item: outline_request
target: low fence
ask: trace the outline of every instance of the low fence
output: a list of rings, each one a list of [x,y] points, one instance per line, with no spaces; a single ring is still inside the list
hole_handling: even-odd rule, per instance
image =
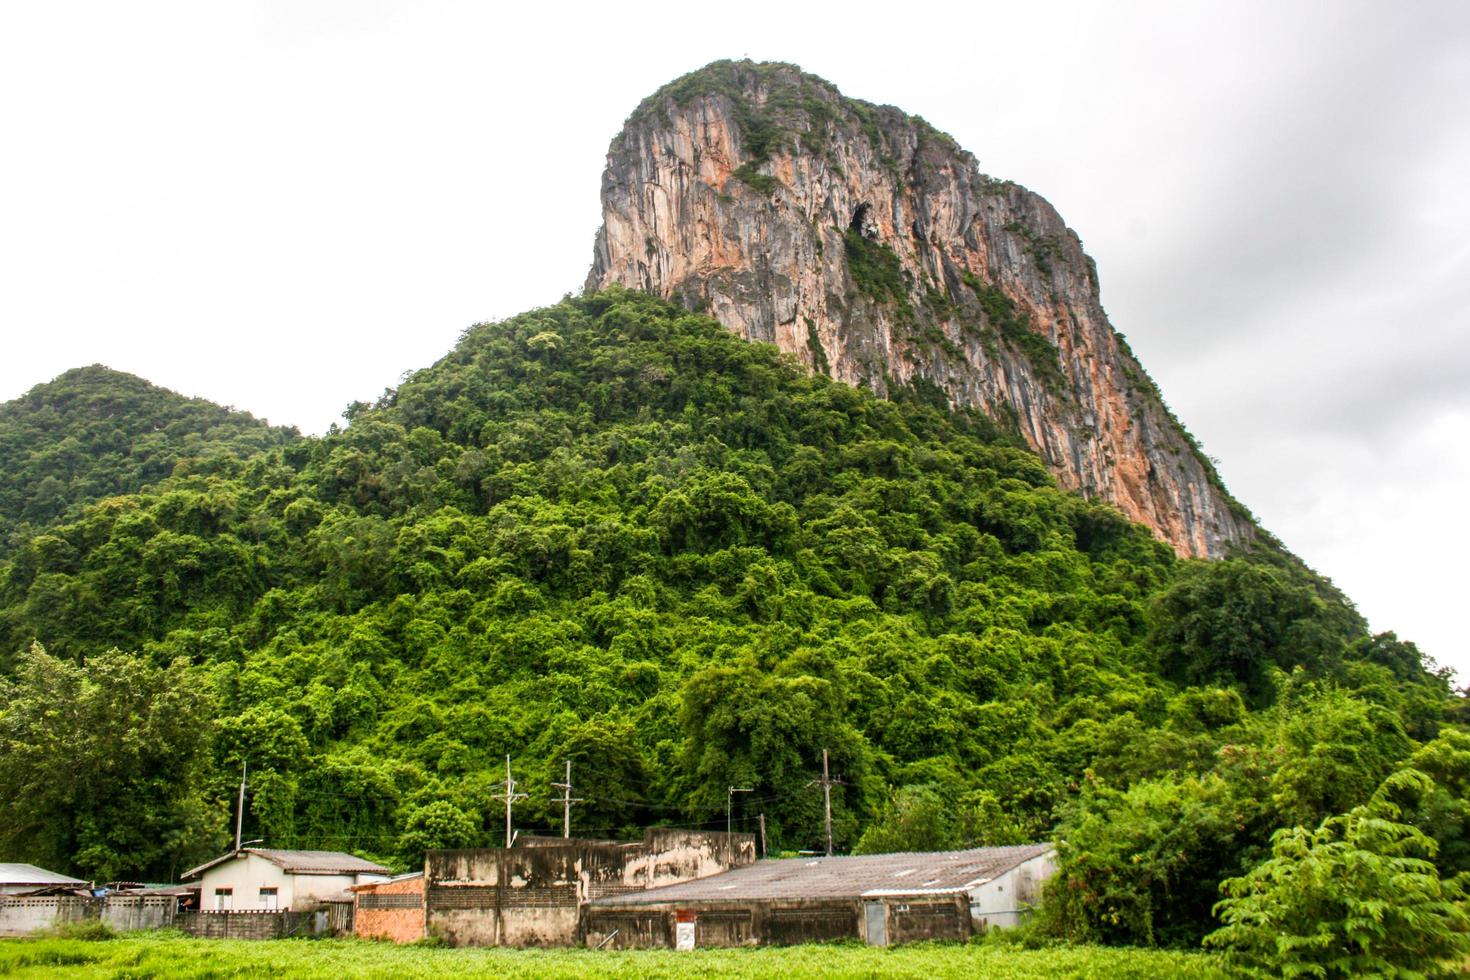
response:
[[[85,898],[73,896],[47,896],[43,897],[0,897],[0,937],[15,937],[76,922],[100,921],[116,931],[161,928],[175,924],[177,901],[170,897],[144,896],[109,896],[105,898]]]
[[[189,912],[178,913],[174,923],[180,930],[195,937],[261,940],[298,936],[351,935],[353,910],[351,902],[327,902],[319,908],[303,911],[280,910],[276,911],[244,910]]]

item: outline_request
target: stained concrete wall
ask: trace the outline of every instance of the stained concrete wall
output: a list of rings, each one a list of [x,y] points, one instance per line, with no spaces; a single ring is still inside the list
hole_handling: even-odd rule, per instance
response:
[[[699,878],[755,862],[755,844],[753,835],[658,829],[647,831],[643,842],[567,841],[555,842],[541,837],[516,848],[430,851],[425,860],[426,931],[456,945],[564,946],[577,943],[582,904],[589,900]]]
[[[783,945],[855,939],[868,940],[864,910],[866,899],[754,899],[673,902],[631,906],[595,906],[584,909],[581,936],[584,945],[608,948],[673,948],[678,918],[693,919],[695,947],[720,947],[754,945]],[[886,896],[876,900],[885,906],[887,944],[925,940],[965,940],[971,935],[968,901],[964,894],[907,898]]]
[[[117,931],[165,928],[173,925],[177,914],[177,898],[162,896],[134,896],[110,895],[101,902],[100,919],[105,925]]]
[[[101,901],[68,896],[28,898],[10,897],[0,898],[0,936],[23,936],[35,931],[74,922],[98,918]]]
[[[78,921],[98,920],[118,931],[167,927],[175,923],[177,901],[169,897],[112,895],[105,898],[85,898],[73,896],[17,897],[0,898],[0,936],[13,937]]]

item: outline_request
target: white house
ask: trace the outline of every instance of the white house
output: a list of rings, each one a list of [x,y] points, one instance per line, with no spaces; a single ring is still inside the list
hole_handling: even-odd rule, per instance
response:
[[[242,848],[185,872],[184,880],[198,878],[200,886],[200,911],[238,911],[304,910],[324,901],[352,901],[350,888],[356,885],[388,880],[389,869],[342,852]]]

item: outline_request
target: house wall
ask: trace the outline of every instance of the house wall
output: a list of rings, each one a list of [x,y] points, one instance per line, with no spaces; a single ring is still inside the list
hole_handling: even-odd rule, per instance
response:
[[[355,896],[354,931],[359,938],[384,939],[399,943],[413,942],[425,937],[424,876],[420,876],[373,885],[358,891]]]
[[[1040,904],[1042,886],[1056,871],[1056,852],[1048,852],[1020,864],[1003,875],[970,891],[970,909],[975,931],[982,931],[989,928],[1010,928],[1020,924],[1029,913],[1030,908]]]
[[[714,874],[755,861],[755,845],[753,836],[652,829],[637,843],[576,841],[553,843],[543,839],[510,849],[487,849],[428,852],[425,870],[426,931],[456,945],[566,946],[577,941],[582,904],[590,899],[636,891]]]
[[[351,901],[350,888],[357,884],[371,882],[375,880],[387,880],[387,876],[367,875],[337,875],[298,874],[287,876],[294,879],[292,909],[304,909],[319,902]]]
[[[268,911],[271,907],[260,899],[260,888],[277,888],[277,909],[305,909],[324,901],[351,900],[349,888],[355,884],[375,880],[387,880],[383,875],[351,875],[289,874],[276,864],[255,854],[245,853],[212,867],[200,875],[200,910],[206,913],[217,911],[217,892],[221,889],[233,889],[232,911]]]
[[[292,907],[294,896],[293,879],[278,866],[256,855],[247,853],[231,858],[203,872],[200,876],[200,911],[208,914],[218,909],[217,893],[222,889],[231,889],[233,893],[230,910],[235,912],[269,910],[269,905],[261,902],[259,894],[260,888],[277,888],[277,908],[284,909]]]

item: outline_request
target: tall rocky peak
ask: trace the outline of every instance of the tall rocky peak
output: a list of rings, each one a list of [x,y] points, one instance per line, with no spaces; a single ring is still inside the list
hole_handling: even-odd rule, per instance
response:
[[[844,98],[831,84],[787,64],[717,62],[664,87],[638,107],[610,147],[601,190],[603,213],[588,289],[621,283],[705,310],[746,339],[775,343],[816,371],[887,394],[900,385],[952,405],[978,408],[1026,439],[1065,487],[1111,502],[1188,556],[1219,556],[1256,534],[1250,515],[1227,494],[1206,457],[1164,405],[1155,386],[1105,317],[1094,264],[1049,202],[1020,186],[981,175],[974,157],[924,121],[894,108]]]

